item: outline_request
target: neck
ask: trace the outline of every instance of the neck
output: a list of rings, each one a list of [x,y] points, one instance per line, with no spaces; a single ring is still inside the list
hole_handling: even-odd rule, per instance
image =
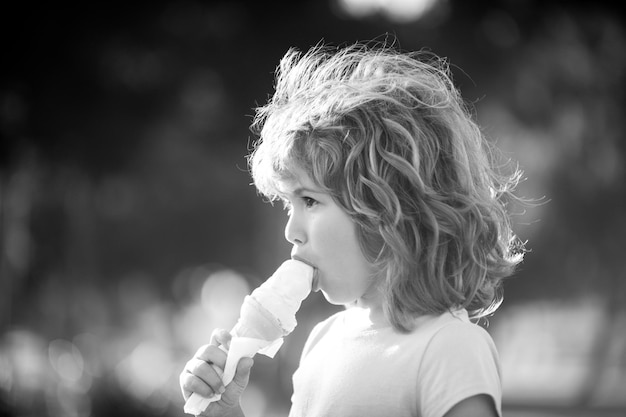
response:
[[[382,306],[382,303],[378,302],[365,302],[364,300],[360,300],[356,302],[355,307],[361,309],[363,314],[364,319],[366,316],[368,320],[371,324],[371,327],[376,328],[385,327],[391,324],[390,323],[385,316]]]

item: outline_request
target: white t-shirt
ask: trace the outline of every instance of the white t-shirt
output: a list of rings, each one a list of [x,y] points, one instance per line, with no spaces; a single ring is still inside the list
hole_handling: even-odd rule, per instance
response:
[[[492,397],[499,415],[501,415],[501,387],[498,355],[491,337],[484,329],[470,322],[466,310],[419,318],[417,328],[409,334],[398,333],[392,327],[372,328],[363,309],[349,308],[318,324],[312,331],[305,345],[299,367],[293,376],[294,388],[290,417],[324,417],[328,416],[347,417],[402,417],[440,417],[462,400],[481,393]]]

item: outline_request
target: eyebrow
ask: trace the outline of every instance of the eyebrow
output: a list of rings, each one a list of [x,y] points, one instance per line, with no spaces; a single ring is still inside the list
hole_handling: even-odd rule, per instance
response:
[[[304,187],[299,187],[294,190],[293,189],[293,194],[297,196],[301,196],[304,194],[312,193],[319,194],[324,193],[320,190],[315,190],[310,188]]]
[[[287,198],[287,195],[291,194],[292,195],[296,197],[301,197],[306,194],[315,194],[319,195],[321,194],[325,194],[325,192],[321,190],[304,187],[298,187],[293,190],[290,190],[286,192],[281,192],[280,194],[281,198]]]

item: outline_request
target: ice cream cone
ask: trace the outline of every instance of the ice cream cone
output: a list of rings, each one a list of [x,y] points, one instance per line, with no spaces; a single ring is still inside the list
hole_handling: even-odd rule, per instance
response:
[[[246,337],[272,341],[277,339],[283,337],[283,330],[278,320],[256,300],[250,296],[246,296],[242,305],[240,314],[240,318],[236,326],[232,329],[231,334],[236,337]]]
[[[314,269],[309,265],[297,260],[287,260],[275,271],[273,275],[260,286],[251,293],[250,297],[255,300],[278,321],[283,330],[283,335],[286,335],[293,331],[297,324],[295,316],[300,307],[302,302],[311,292]]]
[[[314,270],[311,266],[296,260],[287,260],[277,269],[271,277],[244,299],[240,312],[240,318],[231,331],[233,337],[222,377],[224,384],[228,385],[234,376],[236,366],[241,357],[247,356],[252,357],[258,352],[273,357],[282,344],[282,338],[292,332],[297,324],[295,316],[303,301],[311,292]],[[193,392],[185,405],[185,412],[196,415],[205,410],[210,403],[220,399],[222,395],[216,394],[210,398],[204,398]]]

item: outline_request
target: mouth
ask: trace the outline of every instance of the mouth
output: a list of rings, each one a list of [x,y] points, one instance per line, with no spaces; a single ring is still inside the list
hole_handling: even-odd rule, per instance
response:
[[[298,256],[292,256],[292,259],[297,260],[306,264],[312,267],[313,268],[312,287],[312,292],[318,292],[319,290],[319,270],[310,262],[308,260]]]
[[[319,277],[318,279],[319,270],[316,268],[314,268],[314,271],[312,279],[312,292],[318,292],[320,288],[319,287]]]

